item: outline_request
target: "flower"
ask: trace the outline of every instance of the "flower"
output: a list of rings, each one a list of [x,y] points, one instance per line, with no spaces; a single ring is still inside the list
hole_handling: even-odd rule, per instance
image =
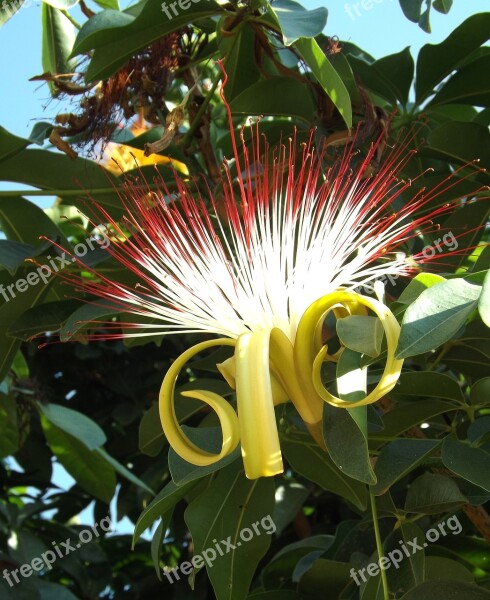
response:
[[[160,392],[160,420],[169,443],[180,456],[194,465],[207,466],[230,454],[240,444],[247,477],[273,476],[283,470],[274,406],[291,400],[314,439],[323,447],[322,422],[324,402],[349,409],[374,402],[394,388],[404,361],[394,358],[400,327],[384,301],[356,293],[356,287],[369,285],[384,276],[411,275],[419,262],[428,261],[422,254],[407,257],[401,250],[409,239],[433,229],[431,219],[456,205],[437,205],[438,198],[456,182],[450,177],[428,192],[424,189],[413,190],[412,182],[398,177],[413,154],[411,137],[398,141],[375,170],[372,165],[382,140],[375,142],[361,161],[351,145],[339,160],[324,172],[325,148],[314,144],[314,132],[299,150],[295,135],[271,152],[257,125],[251,127],[252,142],[249,150],[242,131],[241,144],[235,141],[231,112],[222,92],[232,136],[234,162],[225,162],[221,195],[215,198],[209,189],[206,199],[196,186],[194,190],[176,174],[173,193],[161,179],[158,193],[129,183],[123,200],[125,218],[117,223],[102,207],[95,208],[114,240],[108,251],[140,281],[135,288],[96,273],[77,282],[85,291],[152,323],[106,323],[106,327],[118,328],[112,337],[198,332],[222,336],[195,345],[176,359],[166,374]],[[340,318],[370,313],[378,316],[386,338],[386,366],[375,388],[354,403],[331,394],[322,383],[321,368],[325,361],[337,361],[343,349],[330,356],[322,338],[322,326],[329,312]],[[197,353],[220,344],[234,348],[234,357],[217,366],[231,387],[236,389],[237,411],[222,397],[206,389],[183,393],[207,403],[216,413],[222,426],[222,450],[214,455],[195,446],[181,428],[175,414],[174,391],[179,372]]]

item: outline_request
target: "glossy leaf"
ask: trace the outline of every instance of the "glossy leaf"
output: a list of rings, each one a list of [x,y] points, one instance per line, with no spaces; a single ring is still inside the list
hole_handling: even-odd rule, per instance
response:
[[[368,484],[376,483],[376,477],[371,466],[367,443],[367,426],[366,407],[342,410],[326,404],[324,408],[323,423],[323,433],[326,445],[329,450],[329,455],[341,471],[350,477]],[[347,439],[349,443],[345,444]]]
[[[375,466],[375,473],[377,478],[377,482],[373,488],[373,493],[377,495],[382,495],[396,482],[415,469],[434,453],[440,444],[440,441],[436,440],[398,439],[390,443],[382,449]]]
[[[490,269],[486,276],[483,284],[481,296],[479,301],[478,308],[480,315],[484,323],[490,328]]]
[[[242,470],[242,465],[236,463],[224,468],[215,479],[210,487],[191,502],[185,512],[185,519],[192,536],[194,555],[202,554],[213,547],[216,541],[225,539],[232,544],[234,548],[227,547],[223,557],[214,550],[214,561],[208,560],[206,566],[217,600],[243,600],[247,597],[250,585],[257,565],[271,544],[271,535],[274,531],[270,517],[274,504],[274,483],[272,478],[262,478],[248,481]],[[247,538],[243,535],[247,531]]]
[[[49,291],[50,281],[46,287],[44,284],[35,286],[29,286],[23,276],[27,277],[28,273],[24,270],[19,274],[19,278],[14,282],[9,279],[2,277],[0,272],[0,320],[1,328],[0,332],[4,339],[0,347],[0,382],[5,377],[16,354],[20,346],[20,340],[7,335],[6,331],[10,324],[14,322],[21,315],[30,308],[37,305]]]
[[[225,10],[212,0],[207,0],[198,4],[194,3],[189,9],[179,12],[175,16],[170,12],[170,20],[162,11],[162,3],[149,2],[144,5],[141,11],[135,19],[127,18],[124,27],[120,23],[122,18],[118,17],[119,23],[117,27],[113,27],[112,20],[112,13],[103,26],[90,29],[89,33],[82,27],[77,38],[74,48],[74,54],[79,54],[90,48],[96,48],[86,73],[85,80],[89,82],[108,77],[124,64],[134,53],[171,32],[178,30],[190,23],[195,23],[202,19],[223,14]]]
[[[489,454],[483,450],[469,446],[461,441],[449,437],[444,440],[442,448],[442,462],[448,469],[465,479],[481,487],[487,491],[490,491],[490,473],[488,469]]]
[[[458,27],[440,44],[427,44],[423,46],[418,55],[415,86],[417,102],[421,102],[432,93],[438,83],[451,74],[467,56],[490,38],[490,13],[482,13],[471,16]]]
[[[67,318],[79,304],[76,300],[65,300],[63,301],[51,302],[36,306],[26,311],[12,323],[8,330],[9,334],[26,341],[33,339],[36,336],[46,332],[57,332]]]
[[[409,486],[404,509],[409,512],[429,514],[435,514],[450,511],[468,502],[466,497],[462,495],[457,485],[454,480],[443,475],[431,473],[426,473],[418,478]]]
[[[314,39],[306,38],[301,38],[295,42],[294,46],[300,54],[312,72],[315,78],[325,91],[336,107],[349,128],[352,126],[352,109],[350,96],[345,85],[327,57]]]
[[[325,489],[346,499],[362,510],[366,505],[367,499],[365,485],[353,479],[342,474],[329,456],[317,446],[307,445],[299,441],[288,440],[281,443],[281,447],[292,468],[300,474]]]
[[[415,542],[419,545],[423,546],[425,538],[423,531],[416,524],[408,522],[404,522],[387,536],[383,544],[384,556],[389,557],[391,552],[395,558],[399,554],[393,551],[400,550],[403,546],[409,550],[409,556],[404,555],[402,561],[394,568],[388,568],[386,572],[388,583],[390,589],[396,589],[400,594],[411,589],[424,581],[426,560],[424,548],[415,550],[408,542]],[[395,566],[394,564],[389,567]]]
[[[234,451],[217,462],[204,467],[198,467],[189,463],[183,459],[171,448],[169,452],[169,468],[173,479],[179,486],[194,480],[198,479],[219,470],[237,460],[242,455],[238,446]],[[220,453],[222,442],[222,432],[221,427],[212,427],[192,428],[184,426],[182,428],[190,440],[200,448],[212,453]]]
[[[103,431],[98,424],[84,414],[59,404],[50,403],[48,404],[40,404],[39,406],[46,419],[67,433],[75,437],[85,445],[90,450],[96,449],[106,443],[107,439]]]
[[[453,581],[443,581],[433,581],[425,582],[414,588],[404,595],[400,600],[448,600],[449,597],[452,600],[490,600],[490,592],[480,587],[468,583]]]
[[[10,397],[0,393],[0,430],[2,433],[0,437],[0,459],[3,459],[8,456],[15,454],[19,446],[19,436],[16,407],[15,401]]]
[[[303,84],[298,81],[285,77],[274,77],[258,82],[245,90],[230,102],[230,108],[234,114],[290,116],[299,119],[309,124],[314,120],[315,106],[310,93]]]
[[[82,488],[95,497],[109,504],[114,494],[116,485],[116,478],[114,470],[96,451],[90,450],[79,440],[54,425],[44,416],[40,419],[48,445],[57,459]]]
[[[490,103],[490,87],[487,81],[481,77],[482,73],[488,72],[490,68],[490,54],[479,58],[466,65],[452,76],[437,93],[430,103],[430,106],[452,103],[469,104],[473,106],[489,107]]]
[[[380,355],[383,336],[383,329],[380,321],[377,317],[353,315],[337,320],[336,325],[337,333],[343,345],[357,352],[364,353],[371,357],[376,357]]]
[[[194,481],[182,486],[178,486],[171,480],[163,489],[152,501],[141,514],[136,523],[133,538],[133,547],[146,529],[152,525],[158,518],[164,518],[170,512],[172,512],[176,504],[186,496],[186,495],[195,485]]]
[[[41,15],[43,27],[42,56],[42,63],[44,72],[55,74],[71,73],[75,67],[75,61],[68,59],[72,50],[76,35],[74,26],[68,18],[58,9],[63,7],[56,8],[43,1],[41,8]],[[59,4],[64,4],[63,0],[49,0]],[[71,7],[65,6],[64,9]]]
[[[407,309],[404,316],[398,345],[395,358],[405,358],[427,352],[438,347],[452,338],[463,325],[468,317],[477,306],[481,291],[480,286],[470,284],[461,279],[455,279],[440,283],[424,291]]]
[[[464,403],[464,397],[460,386],[455,379],[442,373],[432,372],[415,371],[402,373],[391,394],[393,396],[412,396],[418,398],[428,397],[445,399],[457,402]]]
[[[296,41],[301,38],[313,38],[322,32],[326,25],[328,14],[327,8],[322,7],[311,10],[307,10],[301,5],[293,0],[277,0],[269,6],[269,12],[273,14],[278,20],[283,36],[283,41],[286,46],[290,46]]]

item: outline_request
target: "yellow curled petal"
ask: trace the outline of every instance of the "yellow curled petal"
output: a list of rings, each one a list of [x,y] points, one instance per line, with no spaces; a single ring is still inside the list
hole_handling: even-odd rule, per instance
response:
[[[325,447],[322,432],[323,401],[315,392],[306,394],[297,377],[294,362],[293,351],[293,347],[288,337],[278,327],[271,330],[270,339],[270,355],[271,363],[274,373],[294,405],[309,431],[312,436],[320,446]]]
[[[218,369],[230,387],[234,390],[236,389],[236,373],[235,358],[234,356],[217,365]],[[289,396],[274,373],[271,372],[271,383],[273,402],[274,406],[287,402],[289,400]]]
[[[269,330],[239,335],[235,349],[235,369],[238,415],[242,453],[246,476],[250,479],[254,479],[264,476],[272,476],[283,472],[283,465],[276,422],[272,393],[269,359]]]
[[[214,463],[233,451],[239,443],[239,429],[237,415],[229,403],[219,395],[209,391],[194,390],[182,393],[184,395],[201,400],[210,406],[216,412],[223,430],[222,448],[220,454],[213,454],[199,448],[186,436],[179,424],[175,412],[174,402],[175,384],[180,372],[187,362],[200,352],[211,347],[220,345],[235,346],[235,341],[227,338],[221,338],[200,343],[191,348],[178,357],[168,370],[163,381],[159,396],[159,408],[160,418],[163,430],[172,448],[185,460],[198,466],[206,466]]]
[[[404,360],[395,360],[395,353],[400,331],[400,327],[391,311],[384,304],[377,300],[351,292],[343,291],[338,291],[325,296],[314,303],[307,310],[299,323],[294,350],[295,362],[298,372],[298,377],[309,393],[316,392],[324,401],[337,407],[352,408],[373,403],[391,391],[399,378]],[[321,365],[327,354],[325,347],[317,353],[313,341],[314,333],[319,322],[323,320],[330,310],[339,304],[343,305],[351,314],[365,314],[365,307],[370,309],[378,316],[384,329],[387,341],[387,355],[385,367],[379,383],[366,397],[356,402],[345,401],[329,393],[323,385],[321,378]]]

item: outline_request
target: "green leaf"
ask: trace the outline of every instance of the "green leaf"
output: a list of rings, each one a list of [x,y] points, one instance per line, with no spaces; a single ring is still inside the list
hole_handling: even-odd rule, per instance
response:
[[[325,590],[328,590],[329,598],[338,598],[351,579],[350,578],[350,565],[343,562],[330,560],[323,558],[319,558],[314,562],[312,566],[301,578],[298,588],[303,597],[308,598],[325,598]]]
[[[232,453],[224,457],[220,460],[207,466],[201,467],[192,464],[186,461],[176,452],[171,447],[168,458],[169,468],[173,479],[179,486],[189,482],[200,478],[219,470],[238,459],[241,454],[239,445]],[[222,431],[221,427],[208,427],[194,428],[182,426],[183,431],[194,444],[206,451],[216,454],[220,452],[222,444]]]
[[[51,423],[79,440],[90,450],[96,449],[103,445],[107,440],[106,436],[98,424],[84,414],[61,405],[52,403],[46,404],[39,403],[39,407],[46,418]]]
[[[475,382],[472,387],[470,393],[470,400],[473,405],[489,406],[490,402],[490,377],[486,377]]]
[[[9,2],[0,6],[0,27],[3,25],[20,10],[23,6],[25,0],[18,0],[15,2]]]
[[[270,589],[284,585],[286,579],[290,579],[297,583],[302,575],[310,568],[315,560],[326,552],[332,545],[334,541],[334,536],[330,535],[313,535],[296,542],[290,543],[277,552],[263,570],[261,579],[265,588]],[[313,555],[313,560],[306,565],[302,560],[309,561]],[[298,572],[297,567],[304,568],[303,572]]]
[[[445,278],[439,275],[430,273],[421,273],[414,277],[410,282],[398,299],[397,302],[405,304],[410,304],[418,298],[422,292],[438,283],[445,281]]]
[[[272,515],[277,531],[277,536],[291,523],[301,509],[306,500],[312,491],[300,483],[285,479],[278,483],[276,490],[276,501]]]
[[[482,441],[489,441],[490,437],[488,434],[490,434],[490,416],[482,416],[473,421],[468,428],[467,433],[467,437],[470,442],[475,445]]]
[[[315,112],[315,105],[310,93],[300,81],[287,77],[273,77],[258,82],[246,89],[229,103],[233,114],[287,116],[304,121],[309,124],[313,123]]]
[[[442,42],[436,45],[430,44],[423,46],[418,55],[415,86],[417,103],[423,102],[433,91],[436,85],[458,68],[459,64],[466,59],[469,54],[487,41],[490,37],[490,12],[472,15],[458,27]]]
[[[66,586],[51,582],[38,578],[35,579],[35,584],[40,594],[40,600],[77,600],[77,596],[74,595]]]
[[[479,302],[478,307],[479,312],[482,319],[485,324],[490,328],[490,269],[486,276],[483,284],[482,291]]]
[[[433,454],[440,444],[439,440],[399,439],[390,443],[382,449],[375,466],[375,473],[378,481],[372,490],[375,495],[382,495],[396,482],[412,471],[420,465],[429,457]]]
[[[292,590],[280,589],[278,590],[272,590],[257,592],[255,592],[247,597],[247,600],[301,600],[301,596]]]
[[[69,203],[87,209],[79,199],[85,197],[88,192],[80,188],[80,180],[90,189],[107,189],[107,194],[97,194],[97,202],[107,207],[121,211],[121,203],[114,190],[120,185],[118,179],[98,163],[79,157],[74,161],[67,156],[63,154],[37,149],[28,149],[12,156],[7,160],[0,162],[0,180],[22,183],[48,191],[55,190],[54,194],[62,198],[64,190],[77,193],[78,198],[71,196]],[[32,228],[37,223],[35,219],[28,225]],[[5,199],[3,196],[0,200],[0,206],[4,204]],[[19,196],[13,196],[14,201],[20,201]]]
[[[26,341],[33,339],[37,335],[47,332],[55,332],[59,330],[63,322],[72,314],[75,307],[79,306],[79,302],[74,300],[65,300],[63,301],[51,302],[36,306],[28,310],[12,323],[8,330],[8,334]]]
[[[430,102],[429,106],[435,106],[443,104],[467,104],[474,106],[488,107],[490,104],[490,86],[487,80],[480,75],[490,70],[490,55],[486,55],[475,60],[466,65],[455,73],[441,88]]]
[[[91,48],[95,48],[92,59],[86,71],[85,80],[89,82],[106,78],[111,75],[138,51],[155,41],[172,32],[180,29],[191,23],[195,24],[201,20],[209,17],[218,16],[226,12],[222,7],[212,0],[208,0],[204,2],[192,4],[190,8],[179,12],[175,17],[169,9],[170,18],[163,12],[161,2],[146,2],[141,11],[134,20],[127,14],[114,11],[102,11],[110,14],[102,25],[99,20],[96,27],[89,25],[93,18],[81,28],[74,46],[73,54],[80,54]],[[117,16],[117,25],[113,26]],[[121,25],[125,18],[125,25]]]
[[[442,462],[447,468],[461,477],[481,487],[487,491],[490,491],[490,472],[488,468],[489,454],[483,450],[472,447],[458,440],[449,437],[444,440],[442,448]]]
[[[413,396],[417,398],[422,398],[426,397],[446,399],[461,403],[464,403],[464,397],[459,384],[455,379],[447,375],[436,372],[429,372],[418,371],[402,373],[390,395],[393,396]]]
[[[490,166],[490,135],[487,127],[475,123],[461,122],[447,122],[430,132],[427,139],[427,144],[424,148],[423,153],[455,163],[461,163],[465,164],[479,159],[479,163],[475,165],[475,169],[482,167],[488,169]]]
[[[103,448],[99,447],[95,451],[106,460],[115,470],[117,472],[129,481],[152,495],[155,496],[155,491],[151,488],[143,481],[113,457],[106,452]]]
[[[159,416],[159,410],[158,403],[154,403],[152,407],[145,412],[140,423],[139,430],[139,448],[141,452],[149,456],[154,457],[160,453],[164,446],[166,441],[161,424]]]
[[[55,74],[71,73],[75,68],[75,60],[68,60],[72,50],[76,35],[74,26],[68,18],[57,8],[43,2],[41,8],[42,30],[43,34],[42,39],[42,64],[44,72]],[[50,85],[53,92],[55,89],[51,83]]]
[[[329,455],[341,471],[350,477],[368,484],[376,483],[376,477],[371,467],[367,442],[367,425],[366,406],[352,409],[341,409],[325,404],[323,416],[323,433],[326,445],[329,451]]]
[[[434,9],[443,14],[448,14],[452,6],[453,2],[453,0],[433,0],[433,5]]]
[[[356,75],[361,78],[363,85],[376,94],[394,104],[398,101],[404,106],[407,104],[413,80],[414,68],[414,61],[411,55],[409,46],[401,52],[384,57],[372,63],[357,57],[349,56],[349,61]]]
[[[337,320],[336,325],[337,333],[343,345],[357,352],[365,354],[371,357],[376,357],[380,355],[383,336],[383,329],[379,318],[371,316],[352,315]]]
[[[425,574],[426,580],[442,580],[446,579],[463,581],[470,583],[474,583],[474,576],[465,566],[458,562],[445,557],[435,556],[428,556],[426,559],[426,576]]]
[[[449,402],[440,400],[427,400],[420,402],[414,402],[403,404],[399,404],[383,416],[385,427],[381,434],[377,437],[382,439],[389,440],[396,437],[401,433],[422,422],[429,422],[435,417],[443,413],[458,410],[458,406]]]
[[[421,15],[421,11],[424,0],[400,0],[400,5],[406,18],[415,23],[418,23]]]
[[[25,259],[31,257],[35,254],[36,250],[32,245],[26,244],[12,240],[6,240],[0,239],[0,265],[6,268],[11,275],[14,275],[17,269],[24,264]]]
[[[135,19],[132,15],[120,11],[116,9],[110,9],[97,13],[85,22],[79,31],[73,47],[73,56],[83,53],[98,46],[102,46],[110,42],[117,41],[121,28],[133,23]]]
[[[230,36],[220,36],[218,47],[222,56],[226,56],[226,69],[228,77],[226,88],[226,97],[228,102],[231,102],[235,97],[255,84],[260,78],[260,72],[253,57],[255,52],[256,37],[255,32],[251,27],[243,26],[234,30]]]
[[[64,319],[60,331],[60,341],[65,342],[69,340],[83,327],[88,323],[92,323],[97,320],[106,317],[112,317],[120,313],[120,309],[114,306],[112,302],[103,299],[94,304],[84,304],[71,313],[69,317]]]
[[[47,244],[39,240],[40,233],[47,237],[57,241],[68,243],[61,231],[41,209],[33,203],[22,197],[14,196],[8,196],[0,198],[0,223],[3,231],[8,239],[28,245],[37,249],[46,248]],[[10,161],[8,161],[3,164],[8,165]]]
[[[282,31],[284,44],[288,47],[300,38],[314,38],[322,32],[327,23],[328,13],[327,9],[323,7],[317,8],[311,11],[307,10],[301,5],[293,0],[275,0],[273,4],[268,5],[268,11],[276,17]]]
[[[133,549],[138,540],[146,529],[150,527],[157,519],[165,517],[169,511],[172,512],[176,504],[185,497],[188,492],[196,485],[195,480],[183,486],[178,486],[171,480],[163,489],[152,501],[141,514],[136,523],[133,538]]]
[[[484,589],[475,585],[465,583],[456,581],[443,581],[433,581],[425,582],[414,588],[404,595],[400,600],[490,600],[490,591]]]
[[[160,554],[162,543],[165,537],[166,532],[170,524],[172,514],[170,512],[160,519],[160,522],[156,529],[152,539],[151,546],[151,555],[156,574],[159,580],[162,581],[162,575],[160,565]]]
[[[72,8],[78,4],[79,0],[44,0],[42,1],[53,7],[62,10],[67,11]]]
[[[286,457],[293,470],[325,489],[344,498],[361,510],[365,510],[367,499],[366,485],[341,473],[338,468],[329,456],[317,446],[311,445],[309,436],[305,434],[294,440],[289,439],[282,441],[281,446]]]
[[[112,9],[116,11],[120,9],[118,0],[94,0],[97,5],[104,9]]]
[[[468,503],[467,498],[462,495],[455,481],[452,479],[443,475],[430,473],[425,473],[409,485],[404,508],[408,512],[428,514],[434,514],[451,511],[464,504]]]
[[[0,323],[2,327],[0,330],[0,335],[4,338],[0,347],[0,382],[4,379],[17,352],[20,347],[20,340],[10,337],[6,334],[6,330],[10,324],[16,320],[24,312],[30,308],[38,304],[47,293],[51,282],[46,285],[37,286],[33,285],[27,287],[22,293],[16,286],[23,282],[28,283],[20,277],[14,282],[2,277],[0,272]],[[21,275],[29,275],[24,269]],[[9,293],[9,289],[12,291],[13,295]]]
[[[0,126],[0,162],[9,158],[25,149],[30,142],[29,140],[21,138],[10,133],[4,128]],[[0,14],[0,26],[1,24],[1,11]]]
[[[403,320],[396,355],[397,359],[418,355],[429,351],[440,346],[453,337],[464,324],[469,316],[477,306],[482,287],[468,283],[461,278],[442,282],[426,290],[407,308]]]
[[[402,561],[397,565],[395,569],[391,568],[387,569],[386,573],[388,581],[389,589],[397,590],[398,594],[402,593],[411,589],[424,581],[425,571],[425,554],[424,549],[414,551],[410,546],[409,542],[415,541],[422,545],[425,538],[423,531],[414,523],[407,522],[403,522],[387,536],[383,544],[384,556],[390,556],[390,553],[396,550],[400,551],[401,544],[411,549],[410,556],[404,556]],[[393,552],[393,556],[398,555]]]
[[[108,504],[114,495],[116,484],[116,478],[114,470],[103,458],[94,451],[89,449],[77,439],[51,423],[46,417],[42,416],[41,421],[43,430],[50,448],[61,464],[85,491]]]
[[[247,596],[257,565],[269,548],[272,534],[276,530],[271,518],[274,502],[274,479],[266,477],[254,480],[247,479],[243,472],[241,462],[224,468],[209,487],[189,504],[185,512],[185,521],[192,535],[194,556],[202,554],[208,558],[206,566],[217,600],[244,600]],[[234,548],[226,550],[224,556],[219,556],[214,547],[215,541],[224,539],[233,544]],[[213,560],[209,549],[213,549],[214,561]]]
[[[315,78],[325,91],[336,107],[343,118],[348,128],[352,127],[352,109],[350,96],[346,87],[342,80],[324,53],[319,46],[316,40],[308,38],[301,38],[295,42],[294,46],[300,54],[312,72]]]
[[[0,429],[1,433],[0,438],[0,460],[8,456],[15,454],[19,446],[19,434],[17,422],[17,413],[16,404],[14,400],[8,396],[0,394]]]

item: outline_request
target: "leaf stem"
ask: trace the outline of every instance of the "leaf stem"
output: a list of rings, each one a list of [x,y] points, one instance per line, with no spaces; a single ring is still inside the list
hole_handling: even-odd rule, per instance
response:
[[[377,514],[376,501],[375,497],[370,487],[369,491],[371,508],[376,544],[377,553],[378,557],[378,562],[383,556],[383,550],[378,518]],[[382,583],[383,591],[383,596],[384,600],[390,600],[389,590],[386,572],[384,569],[380,569],[380,574]]]

